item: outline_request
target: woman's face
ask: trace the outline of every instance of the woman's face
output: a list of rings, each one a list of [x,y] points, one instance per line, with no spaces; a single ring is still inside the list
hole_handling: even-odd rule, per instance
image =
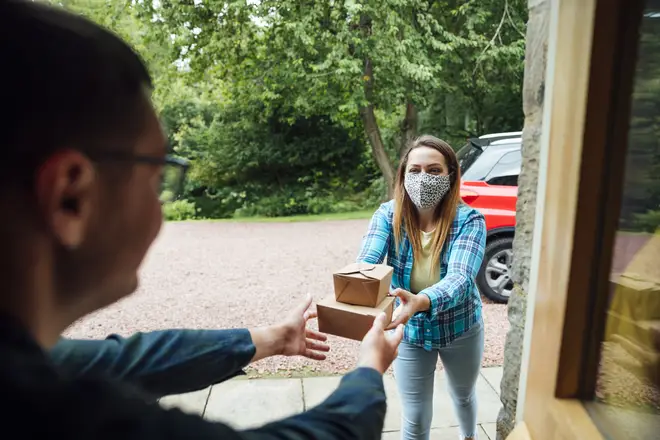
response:
[[[445,158],[440,152],[433,148],[423,146],[411,150],[408,156],[408,160],[406,170],[407,173],[417,173],[424,172],[431,175],[449,175],[449,170]]]

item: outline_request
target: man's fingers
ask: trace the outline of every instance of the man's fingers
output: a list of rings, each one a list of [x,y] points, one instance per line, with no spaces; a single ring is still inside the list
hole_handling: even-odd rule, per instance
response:
[[[384,331],[387,323],[387,315],[383,312],[378,315],[375,319],[372,328],[375,329],[379,330]]]
[[[304,356],[305,357],[310,359],[315,360],[321,361],[326,359],[326,355],[325,354],[316,352],[309,349],[305,351]]]
[[[406,317],[404,313],[401,313],[384,329],[387,330],[391,330],[396,328],[399,326],[404,324],[406,320]]]
[[[318,317],[318,315],[317,311],[313,310],[307,310],[304,315],[305,320],[313,319]]]
[[[306,345],[307,349],[315,350],[317,351],[326,352],[330,351],[330,349],[329,345],[309,339],[306,340]]]
[[[306,337],[310,339],[314,339],[320,341],[325,341],[328,339],[326,335],[317,331],[310,329],[306,329]]]

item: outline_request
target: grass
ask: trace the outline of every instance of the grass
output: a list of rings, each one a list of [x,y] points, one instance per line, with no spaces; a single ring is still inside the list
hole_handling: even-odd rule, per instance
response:
[[[302,215],[282,217],[242,217],[226,219],[194,220],[195,221],[229,222],[239,222],[243,223],[262,222],[270,223],[275,222],[283,223],[302,222],[328,221],[337,220],[345,220],[368,219],[372,216],[375,210],[374,210],[324,214],[316,215]]]

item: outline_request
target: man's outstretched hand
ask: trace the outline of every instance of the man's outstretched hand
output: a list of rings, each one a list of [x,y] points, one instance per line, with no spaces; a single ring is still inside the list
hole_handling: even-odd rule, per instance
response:
[[[324,360],[326,357],[324,353],[329,351],[329,346],[323,342],[327,341],[327,336],[307,327],[308,320],[317,318],[317,312],[309,309],[313,299],[308,295],[303,303],[298,306],[284,321],[280,326],[283,337],[284,346],[281,354],[288,356],[302,356],[316,360]]]
[[[325,353],[329,351],[329,346],[325,343],[327,336],[307,327],[308,321],[317,317],[316,311],[309,310],[312,302],[311,296],[307,295],[306,299],[287,316],[282,323],[270,327],[260,328],[250,330],[253,342],[256,348],[256,353],[251,362],[275,355],[296,356],[302,356],[316,360],[322,360],[326,358]]]
[[[393,333],[386,333],[385,328],[389,324],[386,313],[382,313],[375,319],[372,327],[363,340],[361,345],[358,363],[358,367],[365,367],[372,368],[384,374],[397,356],[398,348],[403,336],[403,325],[398,325]]]

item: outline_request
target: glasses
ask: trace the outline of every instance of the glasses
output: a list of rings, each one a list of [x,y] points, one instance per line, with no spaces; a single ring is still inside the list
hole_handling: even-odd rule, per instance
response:
[[[92,160],[97,161],[116,161],[150,165],[163,167],[161,178],[161,183],[159,193],[161,203],[171,202],[178,199],[182,196],[184,187],[186,174],[189,167],[189,161],[168,155],[164,157],[159,157],[109,152],[99,152],[91,155]]]

